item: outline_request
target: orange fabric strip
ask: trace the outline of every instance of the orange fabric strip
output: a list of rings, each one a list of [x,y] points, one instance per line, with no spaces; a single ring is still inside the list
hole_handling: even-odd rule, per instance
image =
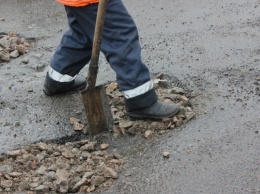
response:
[[[79,7],[88,5],[93,3],[97,3],[100,1],[98,0],[56,0],[60,3],[68,6],[77,7]]]

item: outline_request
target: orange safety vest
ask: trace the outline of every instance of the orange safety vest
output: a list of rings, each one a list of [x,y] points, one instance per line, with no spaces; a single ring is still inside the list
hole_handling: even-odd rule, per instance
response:
[[[57,0],[58,2],[65,5],[74,7],[78,7],[85,6],[90,4],[97,3],[100,1],[98,0]]]

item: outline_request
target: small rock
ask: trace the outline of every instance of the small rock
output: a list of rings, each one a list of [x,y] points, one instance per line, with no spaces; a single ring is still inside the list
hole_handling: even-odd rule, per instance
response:
[[[88,179],[84,177],[84,179],[83,177],[80,181],[75,184],[72,190],[76,192],[81,188],[79,187],[86,186],[90,181],[90,179]]]
[[[94,174],[94,172],[86,172],[83,176],[83,178],[87,178],[90,179]]]
[[[185,93],[183,89],[178,87],[175,87],[171,89],[170,92],[172,94],[184,94]]]
[[[170,126],[170,129],[174,129],[176,126],[174,124]]]
[[[183,123],[183,118],[181,118],[175,123],[176,127],[177,127],[181,126]]]
[[[72,117],[70,118],[70,122],[73,126],[73,129],[76,131],[81,131],[84,127],[84,125],[80,123],[80,120],[76,118]]]
[[[52,190],[53,186],[53,183],[51,182],[44,182],[43,185],[48,189]]]
[[[9,48],[11,44],[11,40],[6,36],[4,36],[4,37],[0,39],[0,46],[7,49],[8,48]]]
[[[42,192],[47,191],[50,190],[44,185],[40,185],[34,189],[36,190],[34,191],[44,191]]]
[[[16,50],[15,50],[11,52],[10,55],[11,58],[17,58],[19,56],[19,52]]]
[[[180,96],[179,99],[180,100],[182,101],[182,106],[183,106],[187,107],[189,104],[189,99],[185,96]]]
[[[89,186],[84,186],[80,187],[79,193],[88,193],[88,190]]]
[[[48,150],[49,147],[48,146],[46,143],[41,143],[43,142],[37,144],[37,148],[41,150],[41,151]]]
[[[48,158],[49,157],[48,153],[47,155],[45,151],[41,154],[37,154],[36,158],[38,162],[41,162],[44,158]]]
[[[27,64],[29,63],[29,60],[26,56],[22,61],[22,63]]]
[[[2,60],[4,62],[9,62],[10,60],[10,55],[9,54],[5,54],[5,55],[0,53],[0,62]]]
[[[260,81],[260,76],[257,76],[259,77],[255,77],[257,78],[254,80],[259,81]]]
[[[115,164],[119,164],[120,165],[125,163],[126,162],[122,159],[117,160],[119,159],[112,159],[108,161],[110,162],[108,163]]]
[[[30,45],[27,41],[24,40],[22,43],[24,46],[28,48]],[[40,56],[39,54],[38,56]]]
[[[54,188],[57,192],[64,193],[68,193],[69,187],[69,180],[57,180],[53,182],[54,186]]]
[[[164,158],[169,158],[170,154],[169,152],[164,152],[162,153]]]
[[[41,178],[39,177],[33,177],[32,180],[34,182],[40,182]]]
[[[148,139],[152,137],[153,132],[150,130],[146,130],[144,136],[147,140]]]
[[[89,187],[85,189],[87,189],[86,192],[89,193],[95,190],[95,188],[96,190],[95,185],[89,185],[91,186],[87,186]],[[81,191],[81,190],[80,189],[80,191]]]
[[[47,172],[46,175],[47,177],[52,179],[53,181],[56,177],[56,173],[53,171],[49,171],[51,172]],[[49,169],[48,168],[48,170],[49,170]],[[56,170],[55,169],[55,171],[56,171]]]
[[[10,37],[18,37],[18,36],[15,32],[11,31],[9,31],[7,35]]]
[[[173,101],[169,98],[165,98],[164,101],[166,103],[173,103]]]
[[[7,174],[12,172],[13,171],[13,167],[10,165],[0,165],[0,172],[4,174]]]
[[[86,144],[80,148],[82,151],[91,151],[89,152],[94,151],[95,151],[95,149],[96,143],[88,143],[90,144]]]
[[[62,151],[62,156],[63,156],[68,159],[73,158],[76,156],[69,150],[67,148],[63,153]]]
[[[69,173],[65,170],[61,169],[58,169],[56,173],[57,179],[62,180],[66,180],[64,181],[68,180],[69,176]]]
[[[122,156],[116,153],[114,153],[113,156],[115,159],[121,159],[122,157]]]
[[[81,156],[80,154],[81,159],[85,160],[86,159],[92,156],[91,155],[90,153],[86,151],[82,151]]]
[[[30,185],[28,185],[32,188],[35,188],[39,186],[41,184],[38,182],[33,182],[35,183],[30,183]]]
[[[19,54],[23,54],[26,53],[27,50],[25,46],[23,45],[16,45],[16,50],[17,50]]]
[[[117,172],[113,169],[105,166],[104,169],[104,176],[108,178],[110,178],[117,179],[119,176]]]
[[[80,145],[84,145],[88,143],[89,141],[86,139],[82,140],[77,143]]]
[[[2,179],[0,183],[0,186],[4,188],[8,188],[12,187],[13,183],[13,181],[9,180],[4,180]]]
[[[101,150],[105,150],[108,149],[109,145],[110,144],[101,144],[100,147]]]
[[[92,184],[96,186],[98,186],[105,182],[105,178],[102,176],[92,176],[91,181]]]
[[[173,118],[173,122],[175,123],[178,122],[178,119],[175,115]]]
[[[120,128],[128,128],[132,127],[133,123],[132,121],[122,121],[119,125]]]
[[[186,107],[187,111],[190,112],[192,111],[192,108],[190,107]]]
[[[6,154],[9,156],[20,156],[22,154],[21,150],[14,150],[16,151],[11,151]]]
[[[157,133],[160,135],[162,135],[166,133],[166,130],[162,130]]]
[[[59,152],[54,152],[52,155],[55,157],[60,156],[62,154]]]
[[[23,154],[22,157],[23,159],[29,161],[30,160],[34,160],[35,158],[36,157],[32,154],[30,153],[26,154]]]
[[[82,131],[85,125],[81,124],[82,123],[75,122],[73,126],[74,131]]]
[[[23,173],[16,172],[12,172],[8,174],[9,176],[14,177],[18,177],[23,175]]]
[[[197,113],[191,112],[187,112],[186,115],[186,120],[185,118],[184,122],[188,122],[190,120],[197,115],[195,114]]]
[[[36,161],[32,161],[29,167],[33,170],[36,170],[37,166],[37,162]]]
[[[36,170],[37,173],[41,175],[45,174],[45,173],[47,169],[48,168],[42,165],[41,167]]]
[[[67,193],[69,189],[69,173],[67,171],[58,169],[56,173],[57,179],[58,180],[54,181],[54,187],[56,191],[63,193]]]
[[[111,83],[106,87],[106,91],[107,93],[111,93],[117,88],[118,84],[113,82]]]
[[[121,128],[119,129],[121,134],[125,136],[126,135],[126,131],[125,128]]]
[[[63,162],[62,161],[58,161],[56,164],[58,169],[69,169],[70,168],[70,164],[68,163],[68,159],[67,161],[64,157]]]
[[[121,117],[125,116],[125,113],[122,111],[120,111],[116,113],[117,116],[121,118]]]
[[[70,124],[73,125],[75,125],[73,124],[77,122],[78,124],[80,121],[81,120],[74,117],[71,117],[70,120]]]
[[[5,21],[5,19],[4,18],[0,18],[0,21]]]

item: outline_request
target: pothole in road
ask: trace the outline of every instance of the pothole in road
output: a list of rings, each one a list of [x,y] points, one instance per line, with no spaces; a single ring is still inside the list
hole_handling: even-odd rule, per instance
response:
[[[76,135],[52,142],[41,142],[25,146],[18,150],[8,152],[6,155],[0,156],[0,193],[6,193],[23,192],[32,194],[40,192],[51,193],[85,193],[94,191],[99,192],[108,189],[117,180],[125,162],[125,158],[117,153],[111,153],[109,146],[104,138],[102,138],[102,143],[87,139],[86,134],[89,128],[76,118],[70,118],[72,126],[77,131]],[[106,85],[106,89],[110,102],[111,110],[114,116],[114,128],[111,135],[116,139],[119,135],[140,135],[148,139],[152,138],[158,135],[166,133],[170,130],[180,129],[191,119],[196,115],[190,102],[191,98],[197,95],[190,91],[176,79],[160,73],[154,80],[155,88],[158,95],[161,100],[168,103],[177,103],[181,106],[181,110],[177,115],[172,118],[167,118],[160,120],[134,120],[128,117],[125,111],[123,101],[123,97],[116,83],[110,83]],[[161,157],[167,157],[164,152]]]

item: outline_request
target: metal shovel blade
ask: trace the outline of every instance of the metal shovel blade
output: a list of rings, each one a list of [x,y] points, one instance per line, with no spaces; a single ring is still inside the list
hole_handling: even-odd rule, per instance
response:
[[[113,119],[106,92],[105,88],[102,86],[98,86],[92,89],[87,88],[86,90],[82,91],[82,98],[88,123],[89,128],[92,135],[96,135],[104,131],[111,131],[113,127]]]

